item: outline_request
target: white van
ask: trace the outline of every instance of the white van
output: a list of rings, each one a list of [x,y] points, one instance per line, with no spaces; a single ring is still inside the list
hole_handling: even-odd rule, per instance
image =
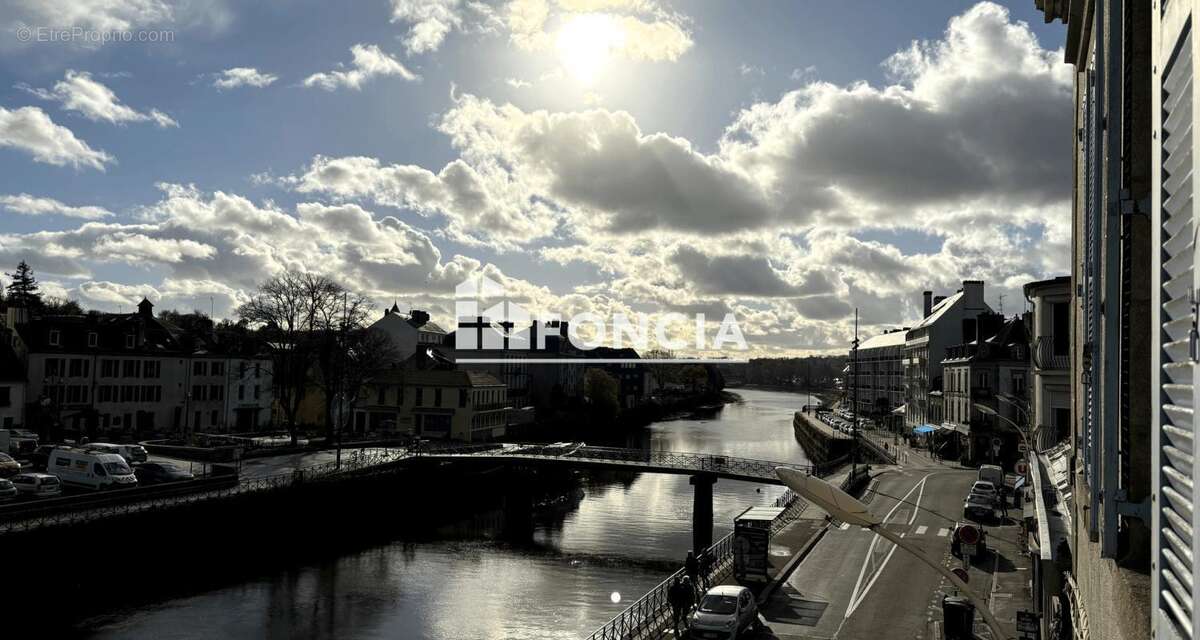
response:
[[[137,485],[137,480],[129,466],[120,455],[93,450],[72,448],[60,448],[52,451],[47,464],[47,472],[56,476],[65,484],[85,487],[93,489],[131,487]]]
[[[978,480],[992,483],[1002,497],[1006,493],[1005,478],[1005,474],[1002,468],[996,465],[991,465],[985,464],[980,466],[978,473]]]

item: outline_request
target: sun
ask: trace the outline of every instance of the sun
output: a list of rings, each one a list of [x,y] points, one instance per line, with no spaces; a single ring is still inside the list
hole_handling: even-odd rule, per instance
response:
[[[580,14],[571,17],[560,27],[555,44],[563,67],[582,84],[591,85],[611,60],[614,52],[623,44],[624,32],[618,23],[610,16],[602,14]]]

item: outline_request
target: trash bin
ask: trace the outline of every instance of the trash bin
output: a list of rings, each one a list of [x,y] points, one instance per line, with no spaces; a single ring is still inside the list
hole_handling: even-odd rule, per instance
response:
[[[946,640],[973,640],[973,633],[975,608],[968,598],[959,596],[944,596],[942,602],[944,626],[944,636]]]

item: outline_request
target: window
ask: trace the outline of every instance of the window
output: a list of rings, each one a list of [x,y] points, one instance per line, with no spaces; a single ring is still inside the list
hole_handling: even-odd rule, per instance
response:
[[[219,361],[215,361],[211,363],[210,368],[211,375],[217,376],[224,375],[224,362]]]
[[[209,391],[209,399],[219,401],[224,399],[224,387],[220,385],[211,385]]]
[[[192,374],[195,376],[203,376],[207,375],[207,361],[194,361]]]
[[[124,360],[122,363],[122,376],[128,378],[134,378],[139,377],[141,366],[141,361],[135,360]]]
[[[117,377],[119,370],[118,361],[108,359],[100,360],[101,371],[100,373],[101,377]]]
[[[194,420],[192,426],[193,429],[196,429],[202,426],[202,412],[198,410],[194,412]]]
[[[261,365],[257,363],[256,362],[254,369],[254,376],[255,378],[259,378],[261,373]]]
[[[95,332],[89,332],[87,339],[87,347],[94,347],[98,346],[98,334]]]
[[[260,386],[255,384],[254,389],[254,399],[257,400],[260,398]]]
[[[98,462],[93,464],[93,474],[98,477],[105,477],[108,475],[104,468],[104,466]]]
[[[211,410],[211,425],[216,426],[220,423],[219,414],[219,410]]]
[[[198,401],[202,401],[206,400],[206,395],[207,387],[204,385],[193,385],[192,390],[192,400]]]
[[[238,400],[242,402],[245,398],[245,385],[238,385]]]
[[[89,374],[90,362],[85,359],[80,359],[74,358],[69,361],[69,377],[87,377]]]
[[[434,393],[434,407],[442,407],[442,388],[435,388]]]
[[[377,389],[377,404],[382,405],[386,403],[386,386],[380,385]]]
[[[143,377],[152,379],[159,378],[161,374],[161,362],[159,361],[148,360],[143,362]]]
[[[415,400],[414,405],[418,407],[423,406],[423,388],[417,387],[415,390]]]
[[[0,387],[0,407],[7,407],[11,405],[11,388],[7,386],[2,386],[4,387]]]
[[[55,377],[63,375],[64,369],[63,360],[56,358],[47,358],[44,362],[44,373],[46,377]]]
[[[135,335],[131,334],[125,334],[125,348],[130,349],[134,348],[136,343]]]
[[[61,337],[59,330],[50,330],[48,337],[48,344],[52,346],[59,346]]]
[[[460,389],[459,392],[458,408],[464,408],[467,406],[468,392],[464,389]]]

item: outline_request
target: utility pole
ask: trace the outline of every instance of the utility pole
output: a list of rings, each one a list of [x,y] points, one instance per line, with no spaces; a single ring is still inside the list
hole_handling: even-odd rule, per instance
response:
[[[347,401],[346,394],[346,373],[347,359],[346,355],[348,314],[347,303],[347,292],[343,292],[343,315],[340,329],[340,336],[338,354],[341,360],[340,375],[337,385],[338,392],[337,397],[339,401],[335,428],[336,452],[335,465],[336,469],[340,470],[342,442],[342,430],[343,418],[346,409],[345,405]]]
[[[859,345],[858,328],[858,311],[855,307],[854,328],[854,339],[852,343],[851,372],[852,384],[852,406],[851,410],[852,422],[852,435],[851,456],[852,466],[850,478],[853,484],[856,475],[859,456],[858,411],[857,407],[858,391],[858,349]]]

